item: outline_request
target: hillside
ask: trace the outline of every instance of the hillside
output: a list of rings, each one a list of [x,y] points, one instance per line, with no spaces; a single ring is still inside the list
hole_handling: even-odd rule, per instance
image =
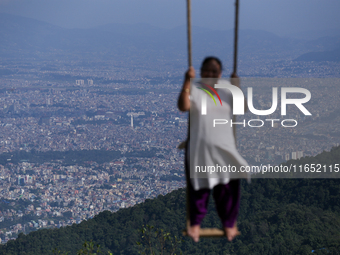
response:
[[[297,254],[310,254],[312,250],[317,250],[317,254],[338,254],[340,247],[340,179],[253,179],[251,185],[242,180],[241,205],[238,226],[242,234],[229,244],[225,238],[213,239],[202,239],[197,245],[188,238],[183,236],[183,242],[178,245],[177,252],[181,251],[185,254]],[[17,239],[0,246],[0,253],[5,255],[16,254],[52,254],[52,250],[56,248],[74,255],[80,249],[85,241],[91,241],[102,246],[103,251],[109,250],[115,254],[138,254],[139,248],[136,244],[144,240],[139,230],[147,224],[170,233],[171,237],[182,237],[181,233],[185,225],[186,212],[185,189],[179,189],[164,196],[160,196],[154,199],[149,199],[142,203],[130,208],[122,209],[115,213],[107,211],[101,213],[93,218],[78,224],[58,229],[44,229],[27,234],[29,235],[20,234]],[[324,152],[314,157],[306,157],[296,161],[290,161],[286,163],[305,164],[309,163],[332,164],[339,162],[340,154],[340,147],[335,147],[329,152]],[[210,201],[208,214],[203,223],[203,227],[219,227],[220,223],[214,208],[213,201]]]
[[[310,254],[311,250],[325,248],[333,254],[340,249],[340,179],[256,179],[250,185],[243,181],[242,187],[241,210],[238,225],[242,235],[230,244],[224,239],[202,239],[198,244],[194,244],[189,238],[184,238],[184,242],[180,244],[179,249],[185,254]],[[0,246],[0,254],[51,254],[51,250],[55,248],[75,254],[86,240],[91,240],[110,250],[115,254],[138,254],[137,241],[141,241],[141,235],[138,231],[143,225],[148,224],[165,230],[175,236],[180,236],[185,224],[185,190],[180,189],[165,196],[161,196],[130,208],[122,209],[115,213],[104,211],[92,219],[70,227],[50,230],[44,229],[26,235],[20,234],[18,240],[10,241],[5,245]],[[219,226],[220,224],[212,203],[209,204],[210,212],[204,222],[204,226]],[[317,254],[322,254],[323,250],[319,250]]]

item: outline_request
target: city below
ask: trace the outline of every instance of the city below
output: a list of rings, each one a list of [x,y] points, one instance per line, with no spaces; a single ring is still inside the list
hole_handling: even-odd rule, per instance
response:
[[[125,57],[90,52],[73,54],[57,50],[50,53],[36,51],[34,57],[22,50],[24,58],[4,57],[0,59],[0,237],[1,244],[17,237],[20,232],[27,233],[43,228],[61,227],[74,224],[93,217],[103,210],[116,211],[168,193],[174,190],[185,187],[184,154],[178,147],[187,138],[188,114],[180,112],[177,107],[177,101],[186,69],[186,56],[178,51],[172,54],[151,49],[134,56],[134,47],[126,46]],[[247,87],[254,87],[254,107],[259,110],[271,108],[272,102],[272,87],[299,87],[309,89],[312,99],[304,105],[312,115],[306,116],[296,107],[288,104],[287,115],[282,116],[279,108],[269,116],[257,116],[248,111],[244,116],[238,116],[236,121],[247,123],[251,120],[267,122],[262,126],[237,125],[237,148],[250,165],[280,164],[288,160],[316,155],[340,144],[340,112],[339,62],[321,61],[293,61],[297,57],[307,51],[300,45],[299,49],[283,51],[267,50],[261,45],[261,50],[245,49],[240,53],[239,74],[245,96]],[[295,119],[296,127],[286,127],[281,123],[285,119]],[[201,60],[199,56],[193,59],[197,66]],[[291,99],[301,95],[290,95]],[[275,123],[265,119],[276,119]],[[224,78],[231,72],[225,71]]]

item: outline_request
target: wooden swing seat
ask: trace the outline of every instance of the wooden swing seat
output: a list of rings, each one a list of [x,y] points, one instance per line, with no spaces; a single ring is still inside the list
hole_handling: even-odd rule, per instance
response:
[[[201,228],[199,233],[199,237],[221,237],[226,236],[226,234],[224,230],[216,228]],[[183,236],[188,236],[187,230],[183,230],[182,232]],[[190,227],[190,222],[191,221],[187,220],[187,229],[189,225]],[[238,230],[236,236],[241,235],[241,234]]]
[[[201,228],[200,231],[199,236],[202,237],[220,237],[225,236],[225,234],[224,230],[216,228]],[[183,230],[182,234],[184,235],[182,236],[188,236],[187,231],[188,230]]]

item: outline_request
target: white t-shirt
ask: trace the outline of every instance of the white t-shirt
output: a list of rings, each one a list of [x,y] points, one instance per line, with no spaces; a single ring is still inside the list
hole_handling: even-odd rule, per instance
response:
[[[221,104],[216,94],[210,90],[207,86],[199,82],[192,83],[190,99],[190,139],[187,153],[188,153],[191,183],[195,190],[206,188],[212,189],[215,185],[228,183],[232,179],[249,178],[248,174],[240,172],[242,166],[247,166],[248,164],[238,152],[235,144],[235,140],[231,123],[232,119],[232,93],[227,89],[216,89],[217,92],[222,102]],[[202,100],[206,100],[206,115],[202,115]],[[207,92],[201,89],[207,89],[215,98],[216,104]],[[230,84],[227,80],[219,80],[218,83],[227,82]],[[198,172],[200,175],[198,179]]]

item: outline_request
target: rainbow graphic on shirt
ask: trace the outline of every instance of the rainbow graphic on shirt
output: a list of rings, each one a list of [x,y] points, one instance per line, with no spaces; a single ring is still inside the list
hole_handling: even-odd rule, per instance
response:
[[[222,107],[222,102],[220,97],[216,90],[211,86],[207,84],[203,83],[199,83],[205,86],[215,93],[219,100]],[[217,105],[216,101],[214,97],[211,93],[211,92],[206,89],[198,87],[197,88],[202,90],[206,92],[213,100],[215,104],[216,105]]]

